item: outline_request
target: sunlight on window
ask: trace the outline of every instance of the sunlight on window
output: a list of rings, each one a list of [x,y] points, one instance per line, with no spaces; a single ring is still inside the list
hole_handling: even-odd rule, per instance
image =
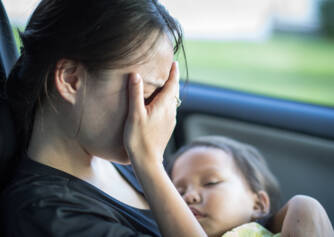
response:
[[[17,26],[24,26],[26,23],[30,15],[36,7],[40,0],[2,0],[3,3],[9,17],[12,23],[13,24]]]

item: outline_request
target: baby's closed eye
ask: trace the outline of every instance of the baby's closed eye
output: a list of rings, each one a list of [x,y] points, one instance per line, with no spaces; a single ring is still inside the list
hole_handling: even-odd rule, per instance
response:
[[[204,184],[202,185],[208,187],[212,186],[222,183],[224,180],[220,178],[219,179],[217,178],[213,178],[215,179],[204,180],[202,184]]]

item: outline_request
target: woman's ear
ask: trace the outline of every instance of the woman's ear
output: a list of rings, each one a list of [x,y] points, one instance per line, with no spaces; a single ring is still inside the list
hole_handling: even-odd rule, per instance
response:
[[[55,85],[57,90],[62,97],[68,102],[72,104],[75,104],[77,99],[78,91],[80,88],[84,79],[84,68],[78,63],[72,60],[64,59],[62,59],[57,62],[55,72],[55,77],[54,75],[55,81]]]
[[[270,210],[270,199],[268,195],[265,191],[262,190],[255,194],[254,203],[252,217],[253,221],[254,220],[265,217],[265,216],[269,214]]]

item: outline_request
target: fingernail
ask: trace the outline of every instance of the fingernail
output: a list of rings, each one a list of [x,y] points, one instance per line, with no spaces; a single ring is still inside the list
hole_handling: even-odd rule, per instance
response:
[[[140,81],[140,76],[137,72],[132,78],[132,83],[134,84],[138,84]]]
[[[177,68],[178,70],[179,66],[179,62],[177,61],[175,61],[175,65]]]

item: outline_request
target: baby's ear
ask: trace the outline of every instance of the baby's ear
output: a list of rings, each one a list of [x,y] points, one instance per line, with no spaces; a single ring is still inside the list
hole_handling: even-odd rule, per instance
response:
[[[252,220],[256,220],[260,218],[262,218],[269,214],[270,210],[270,199],[268,195],[265,191],[262,190],[255,194],[254,194],[255,196],[253,210],[252,216]]]

